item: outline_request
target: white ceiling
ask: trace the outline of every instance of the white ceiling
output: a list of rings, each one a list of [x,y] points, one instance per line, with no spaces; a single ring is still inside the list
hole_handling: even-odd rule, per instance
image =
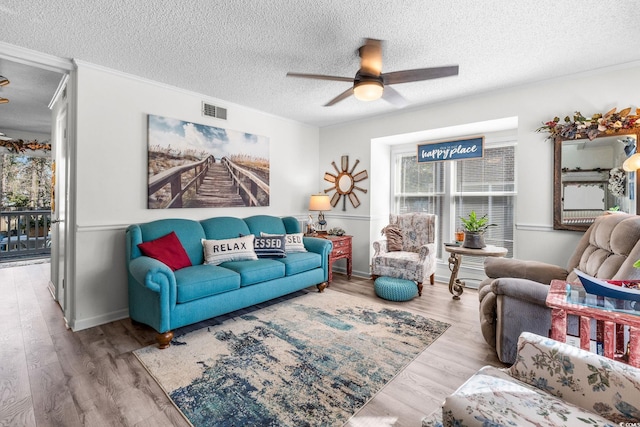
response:
[[[287,71],[353,77],[359,66],[357,51],[364,37],[384,39],[383,72],[458,64],[460,76],[393,86],[409,101],[409,108],[532,82],[640,60],[640,9],[634,0],[531,1],[493,0],[474,2],[466,0],[396,1],[309,0],[153,1],[106,0],[99,2],[56,0],[4,0],[0,5],[0,41],[63,58],[75,58],[315,126],[325,126],[398,111],[384,100],[366,103],[350,98],[330,108],[322,105],[349,87],[348,83],[287,78]],[[0,59],[0,72],[13,82],[0,90],[0,95],[11,99],[9,104],[0,105],[0,129],[32,126],[43,120],[33,107],[23,107],[20,114],[9,116],[10,107],[49,100],[61,76],[26,72]]]
[[[51,113],[48,106],[62,78],[62,74],[11,61],[0,57],[0,75],[4,76],[10,80],[9,85],[0,88],[0,96],[9,99],[9,103],[0,105],[0,132],[12,138],[30,138],[27,136],[16,135],[15,130],[24,131],[29,135],[33,133],[50,134]]]

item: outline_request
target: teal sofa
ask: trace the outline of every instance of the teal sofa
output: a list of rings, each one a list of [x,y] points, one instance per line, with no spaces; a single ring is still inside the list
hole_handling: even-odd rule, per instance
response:
[[[126,230],[126,250],[128,279],[129,312],[131,320],[153,327],[158,333],[157,340],[160,348],[169,347],[175,329],[263,302],[315,285],[322,293],[328,282],[328,257],[332,247],[331,241],[319,238],[303,237],[305,252],[286,253],[286,257],[281,258],[229,261],[216,265],[206,264],[202,240],[230,239],[251,234],[259,236],[263,233],[278,235],[300,233],[300,225],[296,218],[259,215],[242,219],[233,217],[217,217],[199,221],[184,219],[163,219],[141,224],[130,225]],[[157,259],[144,255],[138,245],[161,238],[174,231],[190,260],[191,266],[174,270]]]

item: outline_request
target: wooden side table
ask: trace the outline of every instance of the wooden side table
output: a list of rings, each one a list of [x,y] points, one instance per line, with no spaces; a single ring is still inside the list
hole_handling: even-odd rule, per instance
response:
[[[619,355],[629,360],[622,360],[636,367],[640,367],[640,311],[625,309],[625,301],[608,298],[599,298],[586,293],[580,283],[568,283],[561,280],[552,280],[546,301],[546,305],[552,309],[552,319],[551,338],[561,342],[566,342],[567,324],[567,315],[572,314],[578,316],[580,320],[580,347],[588,351],[590,347],[591,329],[591,318],[603,323],[603,348],[605,357],[613,359],[620,359]],[[624,337],[616,326],[629,325],[629,340],[627,349],[624,348]]]
[[[347,267],[347,276],[350,281],[352,273],[352,236],[348,235],[339,236],[329,235],[318,235],[318,237],[324,238],[332,241],[333,245],[333,249],[329,255],[328,266],[328,282],[331,283],[332,279],[332,266],[335,261],[341,259],[346,259]]]
[[[489,256],[496,257],[505,257],[508,251],[505,247],[490,246],[480,249],[473,249],[455,245],[445,245],[445,251],[449,252],[450,254],[448,261],[451,274],[449,282],[449,292],[453,294],[453,299],[459,299],[459,297],[463,292],[465,285],[465,283],[457,277],[462,260],[462,255],[477,256],[485,257]]]

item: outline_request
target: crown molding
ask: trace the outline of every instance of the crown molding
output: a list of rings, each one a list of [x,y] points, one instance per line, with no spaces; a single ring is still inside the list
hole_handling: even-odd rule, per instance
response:
[[[310,125],[306,123],[300,122],[284,117],[239,104],[234,103],[218,98],[157,81],[125,72],[106,67],[78,59],[73,59],[74,64],[78,67],[87,68],[110,74],[127,79],[169,90],[189,96],[199,98],[209,103],[212,103],[227,109],[237,108],[258,113],[262,115],[309,128],[318,129],[318,126]]]
[[[71,59],[62,58],[21,47],[9,44],[4,42],[0,42],[0,57],[9,60],[19,63],[32,66],[50,71],[59,72],[63,71],[67,72],[73,70],[75,67]]]

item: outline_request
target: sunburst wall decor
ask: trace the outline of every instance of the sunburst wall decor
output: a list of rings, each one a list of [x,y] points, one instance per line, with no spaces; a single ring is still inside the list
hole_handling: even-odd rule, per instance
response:
[[[324,176],[324,180],[334,185],[324,190],[326,194],[335,191],[331,199],[332,208],[336,206],[342,197],[343,203],[342,211],[346,211],[346,199],[348,198],[355,209],[360,205],[360,200],[354,192],[355,189],[367,194],[367,190],[355,185],[355,184],[368,178],[367,170],[363,170],[354,174],[355,170],[360,160],[356,160],[353,166],[349,170],[349,159],[346,155],[341,157],[341,168],[339,169],[333,160],[331,163],[335,170],[336,174],[327,171]]]

